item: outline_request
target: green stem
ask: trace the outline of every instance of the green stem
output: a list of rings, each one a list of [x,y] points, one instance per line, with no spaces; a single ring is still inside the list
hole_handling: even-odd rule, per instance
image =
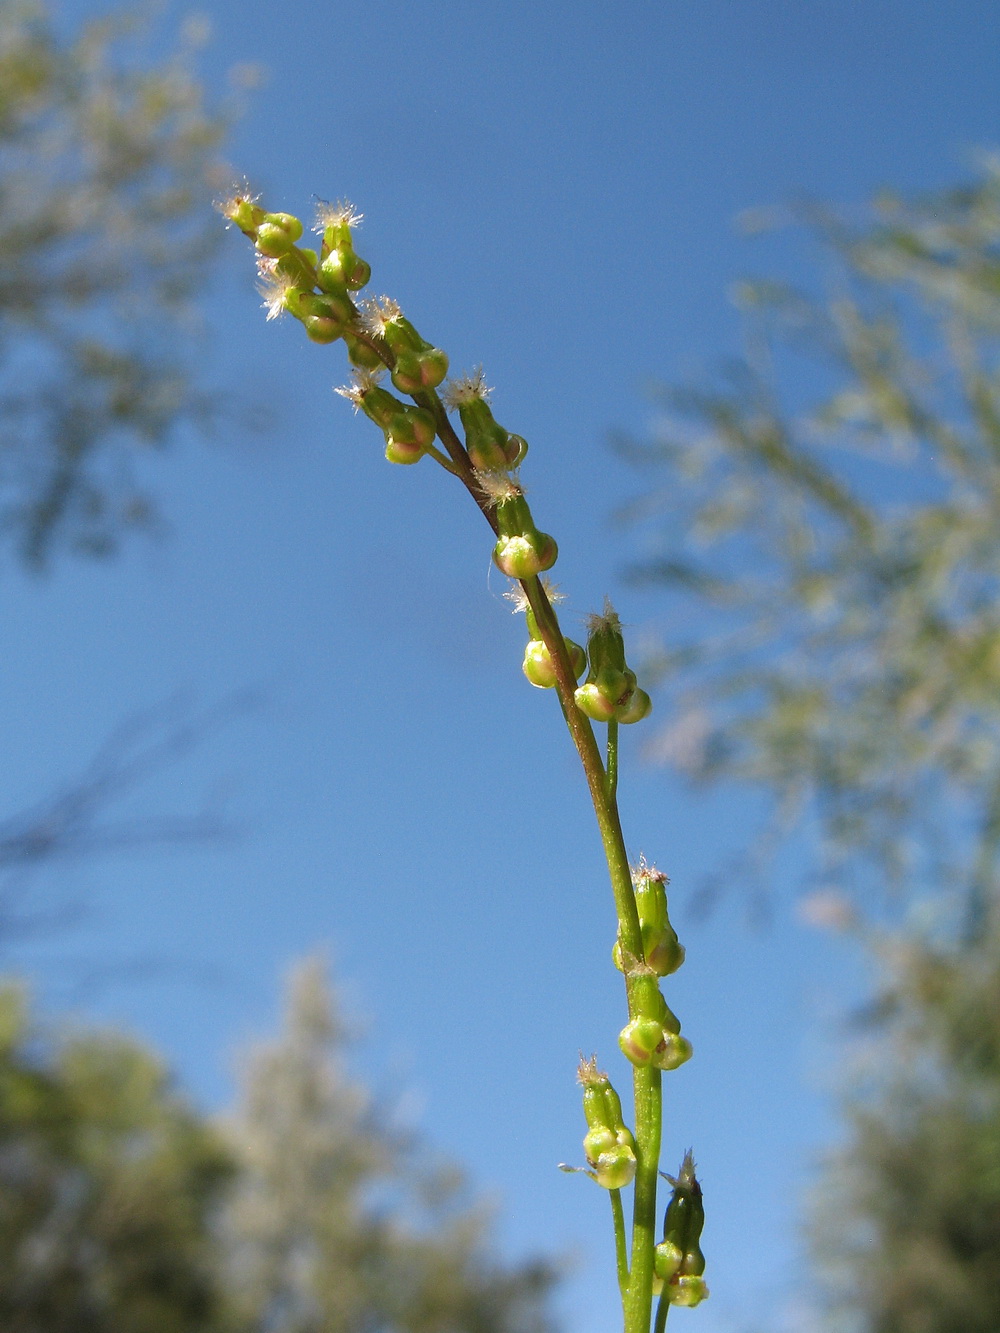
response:
[[[637,1169],[634,1184],[632,1245],[629,1289],[625,1304],[625,1333],[648,1333],[651,1315],[654,1249],[656,1242],[656,1198],[662,1122],[661,1071],[650,1067],[634,1067],[633,1072]]]
[[[616,799],[618,776],[618,746],[619,724],[616,719],[611,719],[607,724],[607,782],[609,795],[612,800]]]
[[[614,1228],[617,1276],[620,1293],[623,1301],[623,1311],[629,1277],[624,1214],[620,1190],[616,1189],[609,1192],[612,1210]]]
[[[665,1328],[670,1306],[666,1295],[666,1284],[658,1300],[654,1328],[654,1333],[664,1333]]]

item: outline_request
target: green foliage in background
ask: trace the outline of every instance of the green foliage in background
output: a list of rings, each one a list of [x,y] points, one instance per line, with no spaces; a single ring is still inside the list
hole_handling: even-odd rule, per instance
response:
[[[454,1167],[434,1163],[412,1137],[393,1127],[365,1089],[350,1079],[342,1061],[346,1034],[320,962],[303,964],[292,976],[283,1031],[277,1040],[257,1048],[247,1064],[241,1101],[226,1127],[240,1164],[223,1227],[229,1257],[227,1283],[233,1293],[238,1328],[270,1333],[349,1333],[354,1330],[398,1330],[402,1333],[543,1333],[551,1327],[543,1303],[554,1277],[551,1267],[539,1261],[505,1268],[490,1245],[487,1213],[462,1202],[466,1192]]]
[[[470,1204],[456,1168],[433,1162],[415,1137],[390,1128],[385,1111],[347,1075],[341,1059],[346,1035],[320,964],[309,963],[293,979],[283,1033],[250,1060],[241,1103],[222,1123],[201,1116],[173,1091],[161,1063],[142,1046],[113,1034],[60,1035],[31,1022],[22,992],[10,987],[0,994],[0,1325],[6,1333],[432,1333],[548,1333],[552,1267],[540,1261],[507,1266],[497,1258],[485,1209]]]
[[[227,125],[226,113],[209,108],[191,66],[198,25],[189,25],[175,53],[159,60],[142,49],[140,26],[126,15],[91,23],[72,41],[58,34],[43,5],[27,0],[0,0],[0,538],[28,563],[42,567],[60,547],[99,555],[113,550],[124,529],[152,524],[155,511],[143,487],[139,456],[165,443],[177,422],[204,417],[210,405],[192,375],[198,333],[197,302],[215,244],[208,206],[219,181],[218,149]]]
[[[666,583],[687,602],[688,629],[667,639],[660,663],[672,721],[660,740],[660,753],[695,778],[734,780],[770,790],[781,819],[806,812],[818,822],[828,875],[841,888],[852,870],[862,886],[955,888],[970,906],[993,891],[1000,824],[1000,397],[1000,166],[990,162],[979,182],[915,204],[887,195],[877,201],[872,220],[854,230],[828,215],[819,222],[832,295],[816,297],[779,283],[744,283],[737,294],[748,315],[747,354],[720,383],[663,397],[664,419],[653,440],[631,452],[654,471],[651,490],[634,513],[648,523],[650,554],[635,574]]]
[[[868,1015],[867,1054],[847,1102],[848,1140],[830,1160],[816,1195],[815,1256],[826,1278],[828,1327],[865,1333],[987,1333],[1000,1327],[1000,397],[1000,162],[987,161],[977,179],[958,189],[913,202],[885,193],[855,226],[815,209],[810,216],[828,283],[818,294],[777,283],[745,283],[737,293],[748,317],[746,355],[717,382],[662,397],[663,418],[653,440],[621,445],[654,479],[633,513],[651,541],[636,576],[669,587],[678,613],[658,657],[669,720],[658,741],[660,756],[696,780],[734,782],[771,796],[773,816],[762,845],[804,823],[816,852],[811,913],[853,932],[875,968],[877,996]]]
[[[220,1137],[174,1094],[161,1064],[143,1048],[116,1035],[78,1035],[59,1041],[33,1027],[21,992],[10,988],[0,993],[0,1326],[8,1333],[184,1333],[215,1329],[221,1311],[210,1219],[233,1165]]]

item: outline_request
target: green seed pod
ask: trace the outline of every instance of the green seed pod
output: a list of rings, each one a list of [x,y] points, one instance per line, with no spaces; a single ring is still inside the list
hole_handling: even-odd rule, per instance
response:
[[[654,1252],[654,1273],[661,1287],[663,1283],[671,1281],[678,1272],[683,1258],[683,1251],[670,1241],[663,1241],[656,1245]]]
[[[426,452],[425,447],[413,441],[399,440],[393,437],[391,433],[386,433],[385,458],[392,463],[408,465],[419,462]]]
[[[255,246],[261,254],[272,258],[281,257],[291,249],[294,243],[287,230],[278,224],[270,222],[262,222],[257,231]]]
[[[619,1044],[623,1053],[630,1062],[638,1066],[659,1066],[655,1056],[663,1048],[665,1035],[662,1025],[653,1018],[637,1018],[632,1020],[624,1027],[619,1035]]]
[[[320,344],[329,344],[341,337],[343,332],[343,325],[338,321],[326,317],[309,315],[302,320],[309,339]]]
[[[377,352],[361,341],[353,334],[349,332],[344,335],[349,359],[353,365],[361,369],[373,370],[379,368],[383,363]]]
[[[439,349],[430,348],[425,351],[406,350],[397,354],[396,363],[392,371],[392,382],[398,390],[411,395],[438,387],[446,377],[448,369],[448,359],[445,353]]]
[[[494,547],[493,559],[499,569],[510,578],[523,579],[535,576],[551,568],[557,559],[558,548],[554,539],[547,534],[536,532],[528,534],[499,539]]]
[[[535,576],[551,568],[557,559],[558,549],[555,539],[535,528],[528,504],[520,490],[513,489],[497,501],[496,512],[500,535],[494,549],[493,559],[503,573],[514,579],[522,579]]]
[[[709,1290],[702,1276],[681,1275],[673,1280],[668,1289],[668,1296],[670,1304],[683,1307],[694,1308],[709,1296]]]
[[[528,443],[521,435],[511,434],[508,438],[504,450],[507,460],[507,466],[512,469],[518,467],[524,459],[528,451]]]
[[[541,639],[533,639],[526,646],[522,669],[529,682],[540,688],[550,688],[555,686],[557,679],[554,665],[547,647]],[[586,666],[586,656],[582,646],[569,639],[565,640],[574,674],[578,678]]]
[[[626,704],[618,706],[615,710],[615,719],[619,722],[625,724],[631,724],[644,719],[651,712],[652,704],[649,694],[638,687],[634,687]]]
[[[587,716],[596,721],[607,722],[614,719],[616,704],[601,692],[596,683],[589,681],[575,690],[575,701],[578,708]]]
[[[581,1061],[577,1075],[584,1088],[583,1106],[589,1128],[583,1146],[594,1179],[605,1189],[621,1189],[634,1178],[636,1168],[635,1143],[633,1135],[623,1122],[620,1099],[604,1073],[597,1070],[595,1059]]]
[[[665,886],[668,881],[666,876],[643,863],[633,873],[633,884],[643,943],[644,961],[657,976],[666,976],[676,971],[684,961],[685,952],[669,919]],[[620,938],[614,946],[613,959],[618,970],[624,970]]]
[[[318,283],[325,290],[344,288],[351,290],[357,290],[365,286],[370,279],[371,273],[370,265],[358,257],[349,243],[330,250],[320,262],[318,270]]]
[[[262,221],[262,225],[274,225],[284,230],[292,243],[298,241],[303,233],[303,226],[301,221],[293,215],[286,213],[266,213]]]
[[[478,471],[504,471],[510,467],[509,433],[494,420],[490,407],[484,398],[479,397],[460,402],[458,410],[466,435],[466,447],[473,465]]]
[[[637,1164],[634,1149],[624,1144],[619,1144],[594,1158],[587,1157],[593,1171],[594,1180],[605,1189],[621,1189],[631,1183],[635,1176]]]
[[[336,322],[340,327],[341,332],[345,331],[352,321],[356,313],[355,308],[346,293],[318,295],[307,291],[300,299],[300,308],[303,316],[313,316]]]
[[[693,1049],[690,1042],[681,1035],[664,1030],[663,1041],[658,1047],[652,1062],[654,1066],[666,1072],[674,1070],[690,1060],[693,1054]]]

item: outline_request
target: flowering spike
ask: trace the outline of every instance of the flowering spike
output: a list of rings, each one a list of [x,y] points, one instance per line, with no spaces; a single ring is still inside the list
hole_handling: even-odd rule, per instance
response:
[[[492,557],[500,570],[511,578],[520,579],[531,577],[551,568],[559,552],[555,540],[535,527],[529,507],[519,484],[508,477],[487,471],[475,473],[477,480],[493,501],[496,511],[499,534]]]
[[[624,1124],[620,1101],[606,1074],[598,1070],[595,1056],[587,1060],[581,1059],[576,1076],[583,1087],[583,1102],[588,1131],[584,1139],[584,1150],[594,1179],[605,1189],[619,1189],[630,1183],[636,1172],[635,1141],[631,1131]]]
[[[670,1304],[694,1307],[710,1295],[704,1281],[705,1259],[700,1247],[700,1238],[704,1223],[704,1210],[701,1186],[697,1179],[692,1153],[688,1149],[677,1177],[666,1177],[674,1189],[664,1216],[663,1240],[654,1250],[654,1271],[661,1284],[666,1283],[666,1294]]]

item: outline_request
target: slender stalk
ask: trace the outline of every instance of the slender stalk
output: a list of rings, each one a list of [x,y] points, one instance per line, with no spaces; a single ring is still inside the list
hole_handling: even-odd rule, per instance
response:
[[[654,1333],[664,1333],[669,1309],[669,1303],[666,1297],[665,1289],[661,1294],[658,1300],[654,1326]]]
[[[629,1277],[628,1258],[624,1214],[620,1190],[609,1190],[613,1219],[616,1257],[617,1279],[624,1306]]]

